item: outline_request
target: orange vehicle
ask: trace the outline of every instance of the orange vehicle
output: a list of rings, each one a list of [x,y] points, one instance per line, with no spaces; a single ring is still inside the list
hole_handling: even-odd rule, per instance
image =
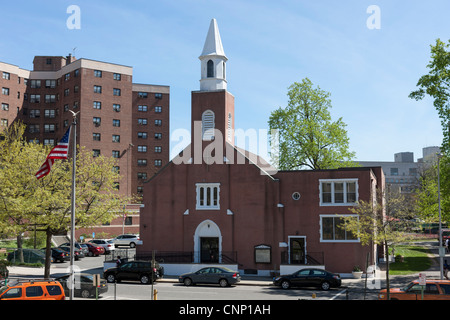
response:
[[[423,300],[450,300],[450,280],[446,280],[426,279],[426,286],[421,286],[418,280],[413,281],[409,283],[406,287],[402,288],[394,288],[390,289],[390,300],[422,300],[422,288],[423,290]],[[382,289],[379,294],[379,300],[387,300],[387,289]]]
[[[29,280],[21,281],[13,280],[12,282],[0,288],[0,300],[65,300],[65,294],[61,284],[57,281],[47,280]]]

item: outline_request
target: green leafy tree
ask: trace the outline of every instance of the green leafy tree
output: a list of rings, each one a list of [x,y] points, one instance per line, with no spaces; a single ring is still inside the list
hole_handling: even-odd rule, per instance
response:
[[[313,88],[313,83],[306,77],[300,83],[296,82],[288,88],[288,104],[286,108],[279,108],[271,113],[268,123],[271,130],[276,129],[279,135],[279,155],[277,160],[281,170],[312,169],[332,169],[342,167],[355,166],[352,160],[355,156],[354,152],[349,152],[349,141],[345,124],[340,117],[337,121],[332,121],[329,109],[332,107],[329,93],[318,88]]]
[[[39,180],[34,176],[50,151],[42,145],[26,142],[23,136],[24,127],[19,125],[13,125],[5,136],[10,137],[2,141],[0,145],[1,164],[0,169],[0,197],[3,204],[0,204],[0,226],[3,233],[12,233],[19,234],[30,229],[30,225],[38,225],[40,230],[47,232],[47,257],[44,276],[48,278],[50,267],[50,255],[51,237],[55,234],[68,231],[70,227],[70,216],[72,188],[72,160],[56,160],[49,174]],[[75,224],[77,228],[91,226],[109,222],[122,212],[125,205],[131,201],[128,197],[122,196],[117,192],[116,184],[120,179],[120,174],[114,169],[116,165],[116,158],[100,156],[95,157],[83,148],[78,148],[76,166],[76,201]]]

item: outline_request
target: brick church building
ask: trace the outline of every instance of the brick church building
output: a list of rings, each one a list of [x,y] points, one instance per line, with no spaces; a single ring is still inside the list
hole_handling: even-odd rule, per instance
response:
[[[166,273],[180,273],[188,269],[196,271],[203,264],[221,264],[232,265],[245,274],[267,275],[278,272],[292,272],[308,265],[317,265],[333,272],[350,273],[355,265],[365,266],[368,252],[371,264],[375,264],[377,251],[375,246],[362,246],[359,240],[338,227],[343,215],[351,215],[349,208],[356,205],[358,200],[369,201],[378,189],[384,189],[384,176],[380,167],[352,168],[332,170],[314,170],[280,171],[273,170],[263,159],[234,145],[234,97],[227,89],[226,72],[225,68],[227,59],[222,46],[216,20],[212,19],[200,60],[201,64],[200,90],[191,92],[191,144],[165,166],[144,185],[144,198],[140,216],[140,236],[144,244],[138,247],[138,256],[143,257],[155,252],[157,258],[164,259]],[[174,265],[185,266],[177,269]]]

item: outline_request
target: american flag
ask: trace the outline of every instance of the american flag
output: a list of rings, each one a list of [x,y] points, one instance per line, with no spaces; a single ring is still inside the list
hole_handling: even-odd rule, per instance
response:
[[[62,138],[54,148],[50,152],[45,161],[35,175],[37,179],[39,179],[47,175],[50,171],[55,159],[68,159],[68,152],[70,135],[71,125],[68,129]]]

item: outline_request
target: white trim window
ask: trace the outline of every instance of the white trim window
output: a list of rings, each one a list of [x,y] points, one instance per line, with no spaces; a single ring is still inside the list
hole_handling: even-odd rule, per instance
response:
[[[345,230],[344,217],[352,216],[357,219],[358,215],[320,215],[320,242],[359,242],[359,239],[352,233]]]
[[[214,112],[210,110],[206,110],[202,115],[202,139],[205,141],[209,141],[214,139],[215,120],[215,116]]]
[[[320,202],[320,206],[342,206],[355,205],[358,200],[358,179],[335,179],[329,180],[319,179]]]
[[[196,210],[220,210],[220,183],[196,183]]]

